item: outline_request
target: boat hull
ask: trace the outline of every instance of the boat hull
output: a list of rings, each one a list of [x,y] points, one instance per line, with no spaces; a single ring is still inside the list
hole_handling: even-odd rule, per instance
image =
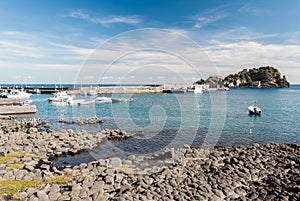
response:
[[[259,107],[255,106],[249,106],[248,108],[249,114],[254,115],[261,115],[262,111]]]

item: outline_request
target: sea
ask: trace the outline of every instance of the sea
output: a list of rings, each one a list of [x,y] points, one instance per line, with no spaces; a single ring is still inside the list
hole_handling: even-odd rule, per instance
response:
[[[124,98],[133,98],[132,102],[108,103],[97,102],[93,105],[84,106],[50,103],[46,100],[54,95],[48,94],[31,95],[32,103],[37,106],[37,113],[34,117],[45,120],[49,125],[51,129],[58,130],[71,128],[76,131],[98,132],[104,129],[118,129],[128,132],[136,133],[135,137],[124,141],[116,141],[104,142],[88,153],[83,153],[78,156],[67,156],[57,163],[62,164],[71,164],[90,161],[94,158],[123,157],[133,154],[154,154],[166,148],[178,148],[187,144],[193,147],[210,145],[215,146],[230,146],[235,145],[250,146],[255,143],[263,144],[272,142],[300,144],[300,85],[293,85],[289,88],[273,89],[260,89],[254,88],[232,89],[228,91],[212,91],[199,94],[190,93],[166,94],[159,93],[155,94],[126,94],[98,95],[103,97]],[[105,123],[94,125],[88,125],[60,124],[59,120],[67,120],[86,119],[94,116],[103,119]],[[255,103],[263,110],[260,116],[249,115],[247,107]],[[77,96],[73,99],[86,99],[91,100],[95,98],[90,96]]]

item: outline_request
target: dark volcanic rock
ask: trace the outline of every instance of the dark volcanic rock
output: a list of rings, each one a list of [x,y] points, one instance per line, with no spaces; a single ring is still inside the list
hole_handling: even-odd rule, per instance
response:
[[[121,139],[132,136],[130,134],[117,130],[105,130],[100,133],[75,132],[71,130],[26,133],[29,128],[34,127],[35,122],[20,122],[0,118],[0,125],[3,131],[7,129],[8,133],[0,132],[0,141],[5,143],[0,147],[2,156],[7,156],[26,151],[26,156],[22,155],[0,165],[0,180],[29,181],[36,181],[43,182],[41,186],[29,188],[17,193],[14,197],[23,200],[296,200],[300,200],[300,145],[294,144],[282,144],[274,143],[263,145],[255,144],[251,147],[236,146],[232,147],[210,147],[194,148],[187,145],[179,149],[167,149],[155,156],[133,155],[123,160],[119,158],[100,159],[96,161],[75,166],[54,167],[48,156],[59,155],[71,151],[75,153],[86,148],[83,143],[89,141],[92,147],[106,137]],[[0,194],[0,200],[9,200],[5,194]],[[12,128],[21,127],[18,132],[12,132]]]

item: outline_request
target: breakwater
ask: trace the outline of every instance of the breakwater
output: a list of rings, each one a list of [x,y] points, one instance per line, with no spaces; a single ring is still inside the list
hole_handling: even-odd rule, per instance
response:
[[[75,132],[71,129],[59,131],[50,130],[45,121],[35,119],[18,121],[10,117],[0,117],[0,199],[14,200],[230,200],[234,199],[245,200],[298,200],[300,196],[299,180],[300,176],[300,145],[274,143],[263,145],[255,144],[250,147],[237,146],[231,147],[212,147],[192,148],[186,145],[181,148],[163,150],[160,155],[150,156],[140,156],[132,155],[124,159],[117,158],[99,159],[89,163],[83,163],[73,167],[69,166],[57,167],[53,165],[52,159],[66,154],[75,154],[85,150],[92,149],[111,135],[122,135],[122,131],[84,132]]]

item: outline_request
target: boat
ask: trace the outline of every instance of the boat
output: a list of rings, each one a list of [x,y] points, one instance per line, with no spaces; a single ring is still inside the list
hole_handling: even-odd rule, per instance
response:
[[[186,93],[187,91],[187,89],[183,88],[172,88],[170,89],[163,89],[163,93]]]
[[[92,88],[88,90],[87,95],[90,96],[97,96],[98,94],[97,90]]]
[[[248,108],[249,114],[254,115],[260,115],[262,111],[261,108],[260,108],[255,104],[257,103],[254,104],[249,106]]]
[[[32,94],[25,92],[22,88],[21,90],[13,89],[8,95],[7,93],[7,98],[22,99],[29,99]]]
[[[64,91],[61,91],[56,93],[55,92],[54,97],[48,98],[48,101],[51,102],[65,102],[67,103],[73,100],[73,97],[69,95]]]
[[[218,88],[218,91],[230,91],[230,88],[226,87],[221,87],[223,88]]]
[[[131,98],[112,98],[112,102],[130,102],[134,100]]]
[[[79,106],[82,105],[93,105],[95,102],[95,100],[85,100],[81,101],[77,103]]]
[[[41,94],[41,90],[40,92],[39,88],[36,88],[28,90],[29,93],[34,94]]]
[[[97,97],[95,100],[98,102],[112,102],[112,98],[108,97]]]
[[[0,98],[7,98],[7,90],[5,89],[0,89]]]
[[[203,85],[196,85],[194,91],[195,94],[198,94],[203,92]]]
[[[75,100],[73,99],[66,102],[70,105],[77,106],[78,104],[79,103],[84,101],[84,99],[77,99]]]
[[[130,102],[134,100],[131,98],[119,98],[103,97],[97,97],[96,100],[98,102],[110,102],[114,103],[123,102]]]

